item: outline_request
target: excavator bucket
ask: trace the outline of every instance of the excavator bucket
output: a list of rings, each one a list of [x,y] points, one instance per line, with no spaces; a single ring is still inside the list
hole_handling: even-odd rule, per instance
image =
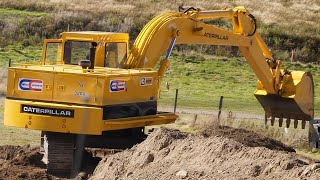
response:
[[[286,127],[289,127],[292,120],[294,123],[294,128],[296,128],[301,120],[301,126],[304,130],[306,122],[312,120],[314,115],[314,88],[312,75],[308,72],[296,71],[291,72],[292,78],[289,82],[283,84],[282,91],[282,95],[268,94],[261,88],[256,90],[255,95],[257,99],[265,110],[265,120],[270,119],[272,127],[274,125],[276,117],[279,123],[279,127],[282,127],[282,125],[285,121]]]

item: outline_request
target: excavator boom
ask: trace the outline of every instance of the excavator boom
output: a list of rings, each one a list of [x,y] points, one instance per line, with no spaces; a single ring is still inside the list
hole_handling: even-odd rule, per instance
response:
[[[286,70],[281,67],[281,61],[272,59],[272,54],[262,39],[257,31],[256,19],[244,7],[240,6],[233,9],[229,9],[213,11],[201,11],[200,9],[190,8],[183,12],[179,12],[163,14],[156,17],[145,26],[137,38],[134,44],[127,60],[124,65],[125,68],[153,68],[159,60],[160,56],[166,51],[171,52],[172,44],[197,44],[220,45],[237,46],[256,75],[258,79],[255,95],[258,100],[266,112],[266,118],[271,118],[271,124],[273,124],[275,118],[279,118],[279,125],[282,125],[282,119],[286,118],[288,127],[291,118],[295,120],[295,128],[297,125],[297,120],[302,120],[302,127],[304,128],[305,123],[313,118],[313,95],[313,79],[310,73],[298,71],[290,71]],[[201,19],[214,19],[217,18],[226,18],[231,20],[233,26],[232,31],[227,29],[204,23]],[[160,81],[166,70],[169,66],[169,62],[167,58],[161,61],[159,71]]]

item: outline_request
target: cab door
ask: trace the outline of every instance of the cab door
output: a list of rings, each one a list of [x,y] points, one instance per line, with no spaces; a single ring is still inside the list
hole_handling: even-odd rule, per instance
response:
[[[63,58],[62,60],[63,55],[62,50],[62,39],[45,39],[44,42],[42,58],[42,65],[48,65],[59,64],[63,64]]]

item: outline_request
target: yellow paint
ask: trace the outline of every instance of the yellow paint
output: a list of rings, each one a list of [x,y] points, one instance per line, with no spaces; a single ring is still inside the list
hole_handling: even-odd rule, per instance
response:
[[[72,105],[39,102],[35,102],[23,100],[18,100],[6,99],[5,104],[6,106],[4,114],[5,115],[4,124],[5,125],[23,128],[56,132],[70,133],[83,134],[101,134],[103,126],[102,117],[102,110],[101,108]],[[63,117],[43,115],[34,114],[21,112],[21,104],[40,107],[47,108],[66,109],[70,110],[74,110],[74,118]]]
[[[4,125],[22,128],[40,130],[46,131],[67,133],[84,134],[101,135],[103,131],[110,130],[130,128],[137,127],[143,127],[149,125],[154,125],[161,124],[170,123],[174,122],[178,115],[171,113],[139,117],[126,118],[105,120],[102,119],[102,108],[94,107],[89,107],[74,105],[59,104],[53,103],[35,102],[22,100],[18,100],[6,99],[5,102],[6,103]],[[20,108],[22,104],[27,105],[45,108],[68,109],[74,110],[74,118],[51,116],[27,113],[22,113]]]

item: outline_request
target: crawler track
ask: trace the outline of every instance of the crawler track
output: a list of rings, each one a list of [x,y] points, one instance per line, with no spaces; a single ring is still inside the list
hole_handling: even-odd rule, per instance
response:
[[[53,174],[62,174],[69,175],[71,171],[73,166],[74,156],[74,140],[73,135],[69,134],[55,133],[49,132],[45,132],[44,135],[44,152],[45,150],[44,158],[47,162],[47,169],[48,173]]]

